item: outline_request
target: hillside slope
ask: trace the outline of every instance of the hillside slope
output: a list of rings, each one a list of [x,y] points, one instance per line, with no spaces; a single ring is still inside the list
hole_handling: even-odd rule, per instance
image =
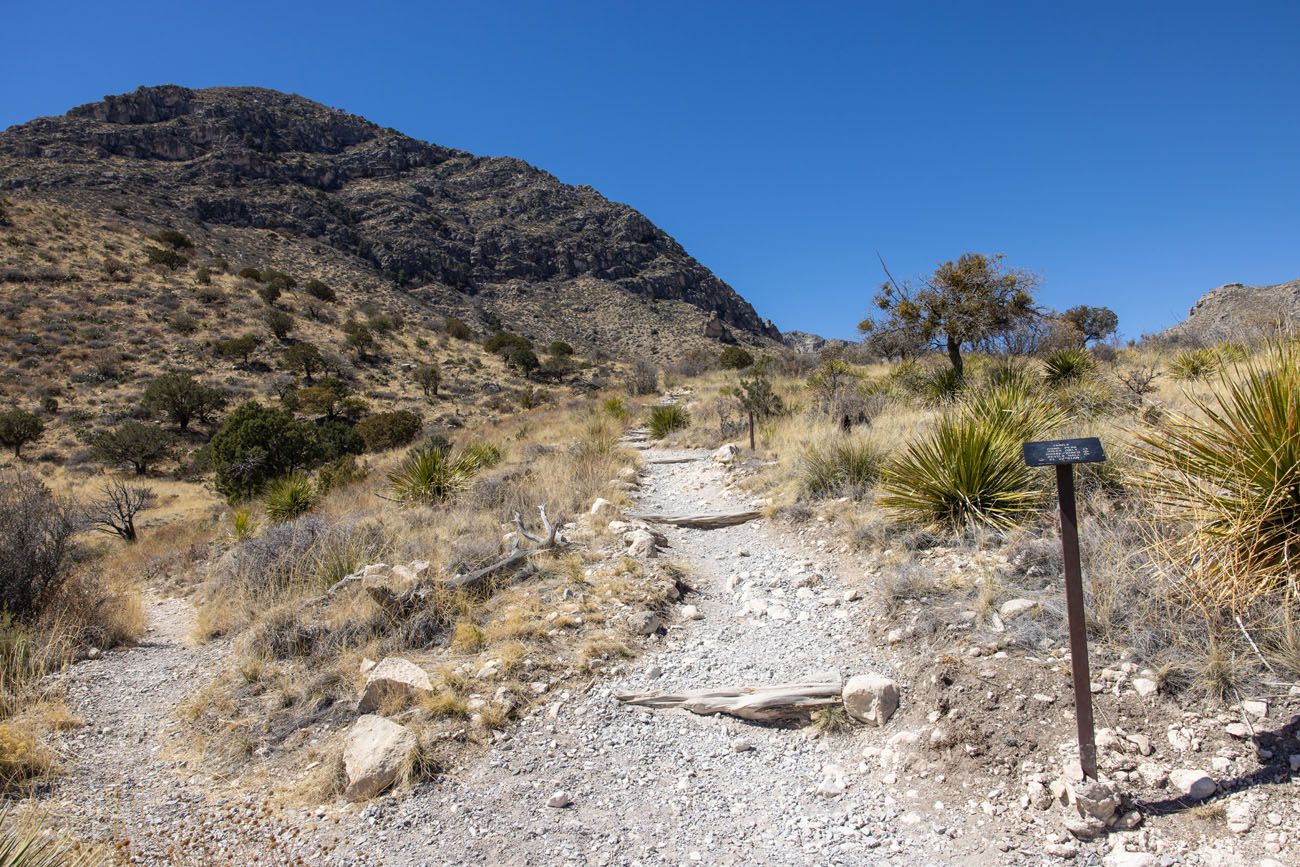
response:
[[[358,282],[376,300],[399,293],[435,314],[456,314],[489,330],[499,324],[538,340],[565,339],[580,347],[626,357],[664,355],[725,340],[764,344],[780,336],[747,302],[641,214],[586,187],[571,186],[515,158],[481,157],[423,142],[300,97],[257,88],[192,89],[164,86],[143,88],[0,132],[0,194],[15,200],[39,199],[151,229],[174,228],[201,239],[233,268],[272,266],[285,270],[297,261],[315,262],[325,250],[335,277]]]
[[[1207,343],[1229,340],[1251,339],[1274,331],[1280,326],[1291,326],[1300,321],[1300,280],[1265,286],[1253,286],[1240,283],[1230,283],[1217,287],[1203,296],[1190,308],[1187,319],[1166,330],[1162,336],[1177,341]]]

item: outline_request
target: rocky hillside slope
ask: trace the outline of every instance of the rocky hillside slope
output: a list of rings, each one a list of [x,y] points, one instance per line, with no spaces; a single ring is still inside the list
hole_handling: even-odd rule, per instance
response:
[[[201,238],[234,266],[281,267],[284,259],[310,259],[324,251],[352,277],[359,272],[374,297],[396,291],[427,306],[431,313],[458,315],[494,328],[498,323],[538,340],[565,339],[582,348],[626,356],[662,355],[724,341],[766,344],[780,335],[754,308],[639,212],[606,199],[590,187],[571,186],[515,158],[482,157],[420,141],[304,98],[257,88],[192,89],[165,86],[144,88],[0,132],[0,194],[12,200],[36,199],[114,217],[149,229],[172,228]]]
[[[1178,342],[1197,343],[1210,343],[1228,340],[1249,340],[1274,332],[1280,327],[1293,327],[1300,322],[1300,279],[1274,285],[1256,286],[1234,283],[1219,286],[1200,298],[1189,311],[1187,319],[1165,331],[1162,336]]]

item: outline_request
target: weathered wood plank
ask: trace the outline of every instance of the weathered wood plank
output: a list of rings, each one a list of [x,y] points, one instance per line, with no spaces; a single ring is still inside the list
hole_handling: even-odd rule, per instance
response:
[[[728,513],[672,515],[654,514],[633,514],[629,516],[646,522],[701,529],[710,529],[738,525],[761,517],[761,513],[756,510],[743,511]]]
[[[659,709],[666,708],[681,708],[700,715],[724,714],[754,721],[769,722],[806,718],[817,709],[840,703],[843,686],[842,679],[821,681],[788,683],[765,686],[745,686],[704,689],[678,693],[649,692],[617,695],[619,701],[628,704]]]

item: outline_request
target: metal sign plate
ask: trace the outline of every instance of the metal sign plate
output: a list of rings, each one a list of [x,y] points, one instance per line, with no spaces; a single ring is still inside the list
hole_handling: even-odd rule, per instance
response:
[[[1106,457],[1098,438],[1080,438],[1072,439],[1023,443],[1024,460],[1029,467],[1098,462],[1106,461]]]

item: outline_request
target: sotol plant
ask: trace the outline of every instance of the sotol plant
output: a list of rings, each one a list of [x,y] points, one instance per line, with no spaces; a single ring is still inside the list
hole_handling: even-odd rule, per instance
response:
[[[803,453],[799,468],[801,485],[805,494],[813,499],[839,495],[847,495],[859,498],[878,480],[884,460],[883,452],[871,441],[861,438],[846,438],[810,447]]]
[[[1086,350],[1079,348],[1065,348],[1049,354],[1044,360],[1044,378],[1049,385],[1056,386],[1085,379],[1096,370],[1096,362]]]
[[[274,521],[286,521],[300,516],[311,510],[317,502],[317,494],[307,476],[299,471],[274,481],[269,487],[265,499],[265,509],[268,517]]]
[[[690,423],[689,413],[682,407],[674,404],[656,406],[651,409],[648,427],[653,437],[657,439],[662,438],[674,431],[686,428]]]
[[[431,448],[420,448],[412,451],[388,477],[395,499],[410,505],[427,505],[444,501],[463,489],[476,472],[484,466],[482,455],[469,448],[455,455],[447,451]]]
[[[1199,411],[1196,416],[1174,417],[1140,436],[1139,454],[1150,468],[1142,480],[1150,496],[1172,516],[1186,521],[1192,530],[1174,543],[1173,554],[1197,597],[1211,604],[1239,607],[1273,591],[1284,590],[1294,598],[1300,594],[1300,455],[1300,351],[1295,344],[1277,344],[1263,359],[1247,362],[1221,375],[1215,394],[1208,399],[1190,398]]]
[[[1024,464],[1021,445],[1062,423],[1062,411],[1044,401],[1025,384],[1008,384],[979,391],[963,405],[946,413],[928,434],[910,444],[903,453],[887,463],[882,471],[880,504],[906,522],[925,526],[936,525],[959,531],[972,524],[1003,530],[1023,522],[1036,511],[1042,499],[1041,476]]]

